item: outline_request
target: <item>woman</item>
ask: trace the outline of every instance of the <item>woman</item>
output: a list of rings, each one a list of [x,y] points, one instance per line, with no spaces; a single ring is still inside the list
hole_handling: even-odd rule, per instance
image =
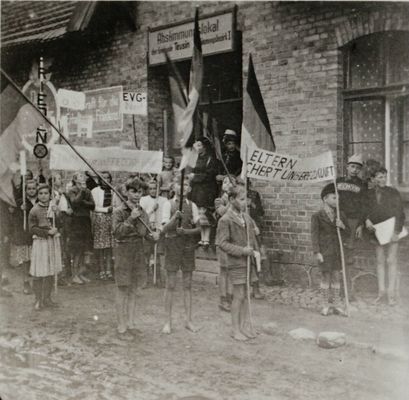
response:
[[[201,137],[196,141],[194,145],[199,154],[196,164],[190,177],[191,179],[191,187],[192,189],[190,198],[199,208],[201,232],[201,240],[198,244],[208,248],[210,239],[210,231],[211,227],[214,223],[213,213],[214,209],[214,201],[217,196],[217,189],[216,176],[218,172],[218,163],[210,148],[210,143],[207,138]]]

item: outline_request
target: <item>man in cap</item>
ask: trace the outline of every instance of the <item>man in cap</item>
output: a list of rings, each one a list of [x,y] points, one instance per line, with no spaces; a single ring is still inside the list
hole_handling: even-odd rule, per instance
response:
[[[351,300],[353,301],[354,297],[352,293],[351,276],[351,270],[354,263],[354,259],[356,248],[356,239],[361,239],[364,223],[366,206],[365,201],[366,197],[367,185],[359,176],[363,166],[362,154],[354,154],[348,159],[347,170],[347,175],[344,177],[337,178],[336,182],[339,195],[339,205],[340,209],[346,216],[348,225],[350,229],[350,235],[346,244],[347,252],[347,261],[346,269],[348,292]]]
[[[238,148],[239,141],[237,133],[233,130],[227,128],[224,133],[223,140],[225,150],[222,155],[227,170],[232,176],[236,176],[240,175],[242,166],[242,162]],[[217,177],[217,181],[222,181],[226,173],[223,167],[223,169]]]

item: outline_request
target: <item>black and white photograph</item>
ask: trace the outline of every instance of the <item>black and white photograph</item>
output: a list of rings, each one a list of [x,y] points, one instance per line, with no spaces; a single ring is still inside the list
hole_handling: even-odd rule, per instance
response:
[[[0,400],[409,400],[409,1],[129,1],[1,0],[0,189]]]

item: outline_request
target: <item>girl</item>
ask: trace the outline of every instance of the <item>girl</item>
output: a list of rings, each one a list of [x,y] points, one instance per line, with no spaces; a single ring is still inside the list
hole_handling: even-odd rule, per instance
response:
[[[99,269],[99,278],[103,280],[113,278],[111,270],[113,240],[112,225],[112,213],[113,209],[112,205],[113,195],[112,191],[109,186],[105,184],[103,180],[99,180],[99,186],[93,188],[91,192],[95,203],[94,217],[93,222],[93,231],[94,235],[93,240],[93,246],[97,253]],[[101,173],[102,178],[110,184],[112,183],[112,176],[107,170]]]
[[[217,195],[217,188],[216,177],[218,170],[217,160],[211,152],[210,147],[210,142],[204,137],[200,137],[195,143],[195,147],[199,154],[193,173],[190,175],[191,181],[191,194],[190,199],[199,207],[201,234],[201,239],[199,244],[207,248],[210,242],[210,233],[212,224],[215,222],[212,213],[214,210],[214,201]]]
[[[53,275],[58,274],[62,269],[60,241],[58,229],[53,226],[52,220],[58,217],[56,205],[50,203],[50,189],[48,185],[41,184],[38,189],[38,202],[32,209],[29,214],[29,228],[30,232],[33,236],[33,245],[31,257],[30,273],[33,277],[33,288],[35,296],[34,310],[39,310],[45,307],[54,307],[58,305],[51,300],[51,294],[53,282]]]

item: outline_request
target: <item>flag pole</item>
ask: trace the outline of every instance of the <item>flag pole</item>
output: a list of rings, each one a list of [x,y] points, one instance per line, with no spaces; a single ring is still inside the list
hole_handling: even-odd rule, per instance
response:
[[[55,204],[54,203],[55,198],[54,189],[54,178],[55,177],[51,176],[51,200],[52,208]],[[54,287],[55,293],[57,296],[58,288],[57,290],[58,284],[58,276],[56,266],[54,266]],[[52,213],[52,223],[54,229],[56,226],[55,215],[55,211],[51,209]],[[54,244],[54,249],[56,246],[57,238],[56,238],[54,234],[53,238]]]
[[[127,202],[119,192],[106,180],[99,174],[91,164],[87,161],[61,132],[53,122],[39,110],[37,106],[29,99],[27,95],[23,93],[17,85],[2,68],[0,68],[1,72],[8,81],[17,91],[25,100],[28,103],[36,110],[52,128],[54,128],[60,137],[74,152],[78,156],[97,176],[105,184],[116,194],[122,203],[129,209]],[[148,224],[139,216],[138,219],[145,227],[150,234],[153,233]]]
[[[26,157],[25,150],[20,151],[20,171],[22,179],[22,193],[23,215],[23,228],[25,232],[27,229],[27,225],[26,218],[27,220],[26,201],[26,176],[27,172]]]
[[[182,214],[183,210],[183,206],[184,188],[185,172],[185,168],[183,168],[181,172],[181,184],[179,200],[180,202],[179,206],[179,210]],[[178,226],[181,227],[182,225],[182,219],[179,219]]]
[[[340,229],[337,225],[336,227],[337,233],[340,249],[342,272],[344,290],[344,294],[346,309],[346,313],[348,317],[350,316],[350,312],[348,292],[346,274],[345,260],[344,251]],[[339,195],[336,182],[336,178],[334,176],[334,182],[336,198],[336,212],[337,220],[340,220],[339,196]]]
[[[251,304],[250,283],[251,271],[251,256],[247,256],[246,282],[247,292],[248,310],[250,327],[252,331],[254,330],[253,325],[252,313]],[[248,148],[246,144],[245,148],[244,167],[245,175],[244,173],[245,193],[245,200],[246,214],[249,215],[248,202],[247,197],[248,199],[247,193],[248,189],[247,178],[247,158]],[[247,247],[250,247],[250,238],[249,225],[250,224],[246,223],[246,233]]]
[[[156,241],[154,244],[154,259],[153,278],[153,283],[155,286],[157,282],[156,282],[157,262],[157,251],[158,245]],[[159,206],[159,181],[157,178],[156,185],[156,206],[160,207]],[[155,209],[155,225],[157,225],[157,213]]]

